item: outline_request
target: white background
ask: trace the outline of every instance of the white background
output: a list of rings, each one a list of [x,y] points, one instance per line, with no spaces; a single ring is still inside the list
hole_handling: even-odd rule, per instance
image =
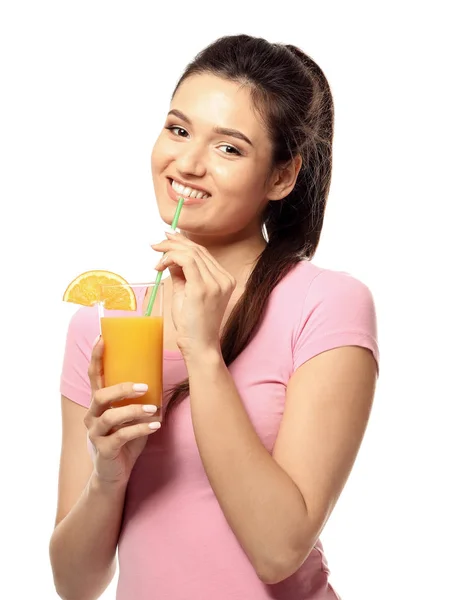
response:
[[[300,46],[320,64],[332,85],[336,109],[333,180],[321,243],[314,262],[322,266],[346,271],[363,280],[373,292],[378,311],[381,369],[373,414],[357,463],[322,537],[332,574],[332,583],[345,600],[391,600],[475,598],[473,576],[474,551],[473,430],[470,414],[473,403],[473,256],[474,153],[473,26],[468,13],[470,2],[205,2],[186,3],[23,1],[2,2],[0,13],[0,166],[2,395],[0,549],[2,556],[1,599],[55,598],[47,549],[54,521],[60,441],[59,379],[66,327],[75,306],[61,303],[62,293],[72,277],[88,269],[103,268],[119,272],[130,280],[153,278],[157,257],[148,245],[162,239],[162,225],[156,209],[149,167],[150,151],[163,122],[172,89],[185,65],[202,47],[221,35],[244,32]],[[115,584],[102,597],[113,600]]]

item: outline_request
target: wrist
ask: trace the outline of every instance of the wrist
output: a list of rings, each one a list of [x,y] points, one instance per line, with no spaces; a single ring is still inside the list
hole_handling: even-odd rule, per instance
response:
[[[201,369],[205,367],[214,367],[225,364],[222,355],[221,348],[218,342],[218,344],[210,346],[196,347],[192,349],[182,350],[183,357],[185,361],[188,371],[191,369]]]
[[[112,499],[117,499],[122,497],[120,496],[125,496],[128,482],[112,482],[102,479],[94,470],[89,481],[89,493],[100,495]]]

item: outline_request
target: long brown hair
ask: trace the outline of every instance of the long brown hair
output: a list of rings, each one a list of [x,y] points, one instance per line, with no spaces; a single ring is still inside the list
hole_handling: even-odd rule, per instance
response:
[[[288,272],[301,260],[312,258],[318,246],[331,179],[334,109],[330,87],[320,67],[302,51],[295,46],[270,43],[264,39],[243,35],[221,37],[202,50],[186,68],[175,89],[173,95],[184,80],[193,75],[207,73],[247,86],[250,90],[253,103],[263,118],[273,142],[273,167],[287,163],[295,156],[302,155],[303,163],[293,190],[284,200],[269,202],[262,216],[262,224],[267,236],[268,243],[258,259],[248,280],[243,294],[230,315],[223,331],[221,342],[222,355],[226,365],[230,365],[245,348],[257,331],[270,293]],[[171,390],[167,412],[189,394],[189,380],[185,379]]]

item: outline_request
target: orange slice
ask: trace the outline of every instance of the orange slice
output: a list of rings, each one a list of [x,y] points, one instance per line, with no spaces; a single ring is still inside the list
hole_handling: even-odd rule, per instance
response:
[[[69,302],[86,306],[91,306],[103,300],[105,309],[118,310],[127,310],[134,311],[137,307],[135,294],[126,280],[121,276],[109,271],[101,270],[92,270],[83,273],[76,277],[68,286],[63,296],[63,301]],[[103,288],[104,285],[115,286],[108,289]]]

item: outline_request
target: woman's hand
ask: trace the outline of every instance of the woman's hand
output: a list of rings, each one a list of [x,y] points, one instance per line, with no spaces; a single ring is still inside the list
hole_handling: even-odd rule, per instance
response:
[[[94,448],[94,465],[97,477],[103,482],[121,485],[127,485],[134,464],[145,446],[148,436],[160,427],[158,417],[153,415],[157,412],[157,407],[138,404],[131,404],[121,407],[111,408],[111,403],[120,400],[138,398],[145,393],[146,387],[130,383],[125,383],[108,387],[103,387],[103,360],[104,344],[102,338],[93,349],[88,372],[92,394],[92,401],[84,420],[88,432],[88,436]]]
[[[167,253],[156,268],[159,272],[169,268],[173,286],[172,315],[177,334],[177,344],[185,359],[197,353],[205,352],[209,349],[219,350],[221,327],[226,308],[236,285],[234,278],[217,262],[205,248],[194,243],[181,234],[167,234],[168,240],[152,246],[154,250]]]

